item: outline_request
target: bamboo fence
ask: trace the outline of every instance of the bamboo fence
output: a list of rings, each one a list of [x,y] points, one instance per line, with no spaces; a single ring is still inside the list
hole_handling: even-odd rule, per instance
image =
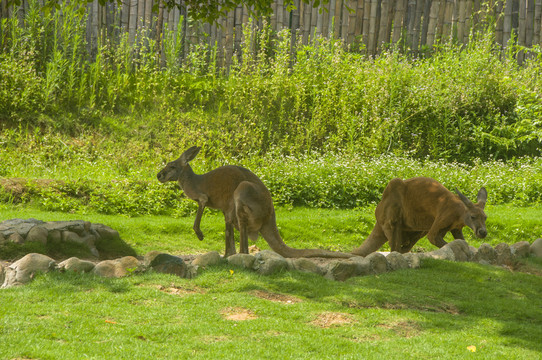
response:
[[[459,44],[467,44],[472,34],[493,26],[497,43],[506,48],[511,42],[528,48],[542,44],[542,0],[329,0],[327,4],[316,7],[299,0],[294,1],[295,9],[287,11],[282,0],[277,0],[272,4],[273,14],[267,19],[251,19],[249,9],[241,5],[213,24],[194,21],[186,16],[187,10],[183,8],[168,9],[160,3],[158,12],[151,11],[156,0],[123,0],[119,6],[114,0],[103,6],[95,0],[87,5],[87,41],[90,48],[95,48],[99,36],[116,36],[126,31],[132,44],[143,30],[158,40],[165,29],[181,35],[185,50],[194,45],[216,46],[219,58],[224,59],[226,65],[230,64],[235,53],[240,51],[244,27],[251,25],[254,31],[266,23],[276,32],[288,28],[291,32],[292,44],[308,44],[318,36],[341,38],[345,45],[369,55],[374,55],[391,46],[416,54],[432,48],[437,43],[455,42]],[[0,19],[17,15],[22,22],[31,0],[22,0],[19,8],[9,7],[6,0],[1,0]]]

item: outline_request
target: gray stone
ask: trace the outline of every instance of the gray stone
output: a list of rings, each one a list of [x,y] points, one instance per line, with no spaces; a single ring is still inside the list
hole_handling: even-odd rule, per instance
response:
[[[114,260],[105,260],[100,262],[94,267],[93,272],[98,275],[104,277],[122,277],[140,271],[142,267],[138,260],[132,256],[127,256]]]
[[[4,283],[5,279],[6,272],[5,268],[1,262],[0,264],[0,284],[2,284]],[[0,285],[1,286],[3,285]]]
[[[421,261],[423,257],[418,253],[405,253],[407,254],[403,254],[403,258],[407,261],[409,268],[416,269],[420,268],[421,266]]]
[[[386,272],[388,269],[389,264],[388,263],[385,256],[383,254],[376,252],[374,252],[370,254],[365,258],[370,262],[371,269],[374,274],[378,274]]]
[[[474,257],[474,261],[479,262],[485,264],[493,264],[496,262],[497,256],[495,249],[490,245],[486,243],[483,243],[478,249]]]
[[[357,267],[356,263],[350,260],[332,260],[328,265],[326,271],[325,278],[332,280],[344,281],[349,278],[356,275]]]
[[[398,252],[394,251],[387,255],[386,259],[390,266],[390,269],[395,271],[396,270],[406,269],[410,267],[407,261],[403,256],[403,255]]]
[[[49,257],[41,254],[31,253],[26,255],[8,267],[5,276],[4,282],[2,288],[10,287],[25,284],[31,281],[37,273],[50,271],[56,269],[56,262]]]
[[[59,244],[62,240],[62,234],[60,230],[56,229],[52,230],[49,230],[48,233],[48,240],[47,238],[48,243],[53,244]]]
[[[161,253],[154,257],[149,266],[155,271],[160,273],[164,273],[176,275],[183,278],[187,277],[188,272],[187,265],[182,258],[175,256],[163,253]]]
[[[65,260],[58,264],[58,268],[63,271],[70,271],[80,273],[89,273],[94,269],[95,265],[92,261],[82,260],[76,257],[72,257],[66,260]]]
[[[43,224],[43,221],[31,218],[29,219],[11,219],[3,221],[0,225],[0,232],[5,236],[3,237],[8,237],[14,233],[18,233],[20,235],[25,238],[30,229],[37,225]]]
[[[361,276],[370,275],[374,273],[371,266],[371,263],[370,259],[365,258],[361,256],[356,256],[349,259],[356,264],[356,271],[355,276]]]
[[[530,243],[527,241],[522,241],[514,244],[510,246],[510,251],[511,249],[512,254],[518,258],[524,258],[529,256],[530,252]]]
[[[262,275],[267,275],[271,274],[287,269],[288,265],[286,259],[280,255],[270,250],[264,250],[255,254],[255,260],[252,268]]]
[[[192,265],[203,267],[211,266],[219,264],[222,260],[222,258],[218,252],[214,251],[199,255],[192,261]]]
[[[454,255],[454,261],[467,262],[473,259],[474,255],[468,244],[465,240],[457,239],[443,246],[451,249]]]
[[[538,257],[542,257],[542,238],[537,238],[530,246],[530,251],[533,256]]]
[[[94,231],[99,235],[99,237],[105,240],[120,240],[120,237],[119,232],[105,225],[101,224],[92,224],[91,227],[91,232]]]
[[[48,234],[48,230],[42,227],[42,226],[37,225],[30,229],[26,237],[26,241],[29,242],[39,242],[43,244],[47,243]]]
[[[11,242],[17,244],[22,244],[26,241],[25,240],[18,232],[15,232],[11,234],[8,239]]]
[[[251,269],[253,265],[255,260],[255,256],[250,254],[239,253],[229,256],[227,259],[228,263],[234,266],[243,267],[241,268]]]
[[[496,246],[495,245],[496,259],[497,264],[502,265],[513,265],[516,261],[515,257],[512,254],[512,253],[511,249],[509,245],[505,243],[501,243]]]
[[[160,251],[151,251],[144,255],[143,261],[143,265],[146,266],[150,266],[151,263],[157,255],[164,254],[164,253]]]
[[[42,226],[49,231],[54,230],[67,231],[74,232],[79,235],[83,237],[84,233],[89,231],[91,226],[89,222],[82,220],[71,220],[69,221],[55,221],[47,222]]]
[[[434,259],[442,260],[455,261],[455,256],[454,252],[450,246],[446,245],[441,248],[430,252],[427,255]]]
[[[306,258],[293,258],[295,259],[291,259],[292,260],[293,268],[298,271],[304,272],[315,273],[320,275],[324,275],[324,271],[318,264],[311,260]]]

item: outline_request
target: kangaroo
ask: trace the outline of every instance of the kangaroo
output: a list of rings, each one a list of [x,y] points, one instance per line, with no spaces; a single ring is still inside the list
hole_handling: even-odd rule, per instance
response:
[[[276,222],[275,212],[270,192],[259,178],[249,170],[239,166],[222,166],[207,173],[200,175],[195,174],[189,164],[199,152],[202,147],[194,146],[185,151],[178,159],[168,163],[157,175],[158,180],[162,183],[170,181],[177,181],[187,197],[199,203],[193,228],[199,240],[203,240],[204,236],[200,228],[200,224],[204,209],[208,207],[221,210],[225,218],[225,257],[231,256],[236,253],[234,237],[234,226],[240,233],[240,253],[248,253],[248,237],[255,241],[260,233],[272,249],[284,257],[327,257],[348,258],[354,255],[318,249],[295,249],[287,246],[279,234]]]
[[[360,247],[353,250],[354,254],[364,256],[376,251],[388,240],[392,251],[403,253],[410,251],[417,241],[426,235],[431,243],[440,248],[448,243],[442,238],[449,230],[455,239],[464,239],[462,229],[465,225],[472,229],[478,238],[485,238],[487,234],[485,222],[487,217],[483,210],[487,199],[487,191],[482,187],[478,193],[475,205],[456,188],[457,196],[434,179],[423,177],[418,177],[402,181],[398,178],[392,179],[385,189],[382,198],[375,211],[376,223],[369,237],[364,241]]]

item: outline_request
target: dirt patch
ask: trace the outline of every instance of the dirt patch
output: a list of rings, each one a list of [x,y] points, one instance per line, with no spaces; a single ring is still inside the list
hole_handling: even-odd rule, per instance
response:
[[[206,291],[203,289],[195,287],[193,288],[185,288],[176,286],[172,284],[169,286],[165,286],[159,285],[157,286],[158,290],[169,294],[181,296],[185,295],[196,294],[204,294]]]
[[[397,334],[398,336],[406,338],[410,338],[418,335],[421,333],[421,329],[419,325],[415,322],[410,320],[404,320],[400,321],[376,325],[379,327],[390,330]]]
[[[251,294],[259,298],[275,302],[278,302],[286,304],[290,304],[302,302],[302,300],[294,296],[276,293],[269,292],[261,290],[256,290],[251,292]]]
[[[239,307],[230,307],[223,309],[221,312],[222,316],[227,320],[236,321],[243,321],[257,319],[258,317],[251,310]]]
[[[354,322],[350,317],[350,315],[342,313],[332,312],[325,312],[327,313],[322,313],[317,316],[316,319],[311,322],[311,324],[322,328],[327,328],[340,326],[353,323]]]
[[[207,336],[203,336],[200,340],[202,342],[206,344],[210,344],[215,343],[227,341],[231,340],[229,337],[225,336],[216,336],[211,335]]]
[[[460,313],[459,309],[455,305],[451,304],[444,303],[440,304],[414,304],[410,305],[401,303],[386,303],[379,307],[386,309],[398,310],[415,309],[423,311],[435,312],[440,313],[445,313],[453,315],[459,315]]]

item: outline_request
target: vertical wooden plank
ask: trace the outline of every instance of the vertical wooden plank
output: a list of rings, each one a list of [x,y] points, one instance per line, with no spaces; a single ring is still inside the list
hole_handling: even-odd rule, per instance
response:
[[[303,25],[302,44],[307,45],[309,41],[310,35],[311,18],[312,8],[309,4],[305,4],[303,8]]]
[[[435,38],[437,21],[439,12],[440,4],[440,0],[433,0],[431,6],[429,14],[429,19],[426,44],[430,49],[433,46]]]
[[[444,11],[444,17],[442,27],[442,32],[441,39],[442,39],[446,42],[450,41],[453,37],[452,36],[452,26],[453,16],[454,4],[454,0],[445,0]]]
[[[535,5],[534,0],[528,0],[527,2],[526,17],[526,46],[530,48],[533,44],[534,30],[534,25],[535,19],[534,21],[535,13]]]
[[[435,37],[436,40],[439,40],[443,38],[443,30],[445,18],[446,4],[446,0],[440,0],[439,7],[439,11],[437,17],[437,19]]]
[[[466,1],[465,26],[463,44],[467,44],[469,40],[470,32],[471,34],[472,22],[472,21],[473,0],[468,0]]]
[[[356,39],[359,35],[362,35],[363,24],[364,10],[364,0],[357,0],[356,19],[355,27],[355,31],[354,35]]]
[[[373,0],[365,0],[365,5],[363,11],[363,43],[367,52],[368,54],[369,52],[369,29],[371,26],[371,7]],[[411,0],[414,1],[416,0]]]
[[[371,0],[371,8],[369,30],[369,44],[368,51],[369,55],[376,55],[376,46],[378,41],[377,36],[378,36],[377,27],[379,4],[379,0]]]
[[[226,69],[228,72],[232,63],[233,45],[233,39],[235,15],[235,10],[233,10],[228,12],[226,20],[226,24],[225,53]]]
[[[324,32],[324,15],[325,11],[323,10],[324,8],[322,4],[321,3],[318,7],[318,11],[316,29],[316,34],[317,36],[321,36]]]
[[[425,6],[423,10],[423,15],[422,28],[421,33],[420,44],[422,47],[426,45],[427,41],[427,36],[429,25],[429,16],[432,3],[435,0],[426,0],[425,2]]]
[[[457,33],[457,39],[460,44],[463,44],[464,35],[465,31],[465,22],[466,4],[466,0],[459,0],[459,13]]]
[[[533,45],[539,45],[540,43],[540,39],[542,11],[542,0],[535,0],[534,9],[534,26],[533,41]]]
[[[341,37],[342,14],[343,6],[343,0],[335,0],[335,17],[334,22],[333,37],[337,39]]]
[[[345,44],[348,44],[348,34],[350,19],[350,13],[347,7],[351,5],[349,0],[344,0],[343,3],[342,9],[341,24],[341,37],[344,41]]]
[[[380,21],[378,32],[378,42],[376,46],[376,51],[379,53],[383,44],[389,42],[386,38],[386,28],[388,23],[388,19],[389,11],[388,13],[389,0],[381,0],[380,3],[381,4]]]
[[[152,14],[153,0],[145,0],[145,11],[144,26],[149,29],[151,28],[152,16]],[[161,20],[163,25],[163,20],[164,12],[163,14],[164,9],[162,8]]]
[[[234,52],[236,53],[240,61],[241,51],[242,28],[243,8],[243,6],[238,6],[235,10],[235,15],[234,22],[235,20],[234,29]]]
[[[315,33],[315,31],[317,27],[318,12],[318,8],[311,7],[311,20],[310,33],[311,37],[313,37]]]
[[[353,12],[348,12],[348,18],[349,16],[346,42],[350,47],[354,42],[355,38],[356,20],[357,20],[356,13],[358,4],[358,0],[350,0],[349,3],[349,7],[352,11]]]
[[[284,25],[283,11],[284,3],[283,5],[283,0],[276,0],[276,11],[275,9],[276,15],[276,23],[277,23],[276,27],[277,31],[279,31],[283,29]]]
[[[123,32],[127,32],[128,30],[130,11],[130,0],[123,0],[122,4],[121,17],[120,15],[121,21],[121,28]]]
[[[320,7],[321,10],[323,15],[322,16],[322,30],[321,34],[324,36],[328,36],[329,34],[329,30],[331,26],[331,18],[329,13],[330,5],[328,4],[321,4]]]
[[[419,50],[421,35],[422,28],[422,24],[421,20],[423,15],[423,11],[425,7],[425,0],[409,0],[408,5],[408,16],[409,20],[408,25],[408,37],[409,41],[413,54],[418,54]]]
[[[503,47],[506,48],[511,37],[512,23],[512,10],[513,6],[512,4],[513,0],[506,0],[505,3],[504,11],[503,28]]]
[[[291,48],[292,54],[295,54],[295,49],[296,49],[300,34],[300,5],[301,1],[299,0],[294,0],[294,3],[295,9],[292,10],[291,15]]]
[[[405,6],[406,2],[402,0],[398,0],[396,5],[393,22],[393,26],[392,43],[397,44],[395,43],[399,42],[403,34],[403,28],[405,20]]]
[[[130,2],[129,26],[129,42],[132,46],[133,45],[135,40],[137,25],[137,16],[138,4],[138,0],[129,0]]]
[[[519,16],[518,39],[518,44],[521,46],[526,46],[526,20],[527,0],[519,0]],[[519,64],[523,63],[524,57],[524,52],[520,51],[517,55],[517,59]]]
[[[145,0],[138,0],[137,3],[137,32],[140,33],[143,27],[143,23],[145,10]]]

